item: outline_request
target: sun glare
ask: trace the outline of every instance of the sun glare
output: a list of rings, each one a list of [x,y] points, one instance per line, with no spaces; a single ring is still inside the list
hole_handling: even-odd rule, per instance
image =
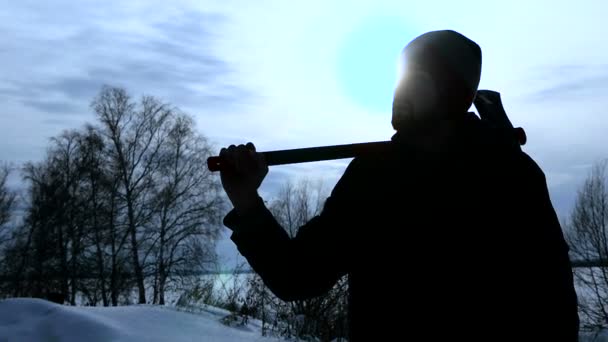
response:
[[[406,64],[407,62],[405,56],[401,54],[397,57],[396,68],[395,81],[394,88],[396,89],[399,85],[401,81],[405,76],[406,68]]]

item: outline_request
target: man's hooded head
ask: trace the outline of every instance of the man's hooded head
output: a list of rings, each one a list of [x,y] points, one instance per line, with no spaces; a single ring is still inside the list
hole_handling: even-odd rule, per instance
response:
[[[429,32],[417,37],[405,47],[401,56],[403,65],[403,73],[395,91],[393,106],[392,126],[397,130],[408,125],[431,124],[435,121],[449,118],[466,112],[472,104],[479,84],[481,72],[481,49],[476,43],[459,33],[449,30]]]

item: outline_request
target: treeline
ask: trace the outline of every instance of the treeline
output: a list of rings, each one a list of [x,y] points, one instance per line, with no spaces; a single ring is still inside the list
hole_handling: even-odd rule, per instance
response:
[[[124,89],[105,86],[90,104],[96,120],[78,129],[68,130],[51,139],[44,158],[40,162],[0,166],[0,297],[36,297],[73,305],[96,305],[113,306],[137,303],[166,304],[180,306],[190,303],[209,304],[229,309],[233,314],[225,318],[226,322],[254,317],[261,320],[264,334],[327,341],[345,337],[347,329],[347,278],[343,279],[326,295],[307,300],[285,303],[272,294],[257,275],[249,274],[243,282],[236,274],[231,280],[235,284],[217,289],[218,277],[200,275],[217,267],[215,248],[222,225],[222,219],[229,209],[218,177],[208,171],[206,160],[213,152],[209,143],[196,129],[193,118],[169,104],[148,95],[134,100]],[[287,184],[269,203],[269,209],[292,237],[310,219],[321,212],[326,195],[321,185],[301,182],[296,185]],[[8,185],[10,176],[21,179],[22,188],[18,193]]]
[[[196,131],[194,120],[179,109],[148,95],[135,100],[124,89],[105,86],[90,104],[97,120],[79,129],[69,130],[51,139],[45,158],[39,162],[28,163],[20,168],[25,187],[20,199],[7,186],[9,167],[3,168],[0,174],[0,241],[1,245],[0,294],[5,297],[28,296],[46,298],[77,304],[79,299],[90,305],[117,305],[130,302],[134,295],[138,303],[164,303],[167,291],[183,286],[193,271],[203,271],[216,265],[215,245],[226,207],[219,180],[208,171],[205,161],[211,153],[208,141]],[[16,225],[9,227],[8,223],[16,221]]]

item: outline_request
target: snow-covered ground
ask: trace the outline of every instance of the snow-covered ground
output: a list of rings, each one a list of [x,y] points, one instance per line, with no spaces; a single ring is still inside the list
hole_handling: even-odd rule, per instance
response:
[[[214,308],[201,308],[195,313],[183,312],[171,307],[144,305],[113,307],[74,307],[54,304],[44,300],[28,298],[0,300],[0,342],[32,342],[36,341],[53,342],[153,342],[167,341],[176,342],[196,341],[231,342],[235,341],[254,342],[276,342],[285,340],[261,336],[260,321],[250,320],[246,326],[238,327],[230,327],[221,323],[221,319],[228,315],[227,311]],[[581,338],[581,342],[608,342],[608,333],[598,336],[586,335]]]
[[[270,342],[283,340],[262,337],[259,321],[251,320],[246,327],[228,327],[219,321],[228,314],[224,310],[209,308],[195,314],[179,311],[174,308],[154,306],[92,307],[74,307],[59,305],[39,299],[19,298],[0,301],[0,342],[27,342],[31,341],[74,342],[141,342],[170,341],[174,342],[197,341],[214,341],[218,342],[249,341]]]

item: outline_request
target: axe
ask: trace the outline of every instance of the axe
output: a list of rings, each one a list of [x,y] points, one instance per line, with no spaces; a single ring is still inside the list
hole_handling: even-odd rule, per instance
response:
[[[339,159],[350,158],[365,155],[383,153],[390,145],[392,141],[380,141],[378,142],[370,142],[350,144],[302,148],[261,152],[264,156],[268,166],[299,163]],[[521,127],[514,128],[505,111],[502,104],[500,93],[488,90],[478,90],[474,104],[480,115],[482,120],[486,120],[496,127],[506,132],[509,136],[513,138],[513,143],[519,146],[524,145],[527,139],[525,132]],[[226,165],[220,156],[211,156],[207,161],[209,170],[214,172],[219,171]]]

